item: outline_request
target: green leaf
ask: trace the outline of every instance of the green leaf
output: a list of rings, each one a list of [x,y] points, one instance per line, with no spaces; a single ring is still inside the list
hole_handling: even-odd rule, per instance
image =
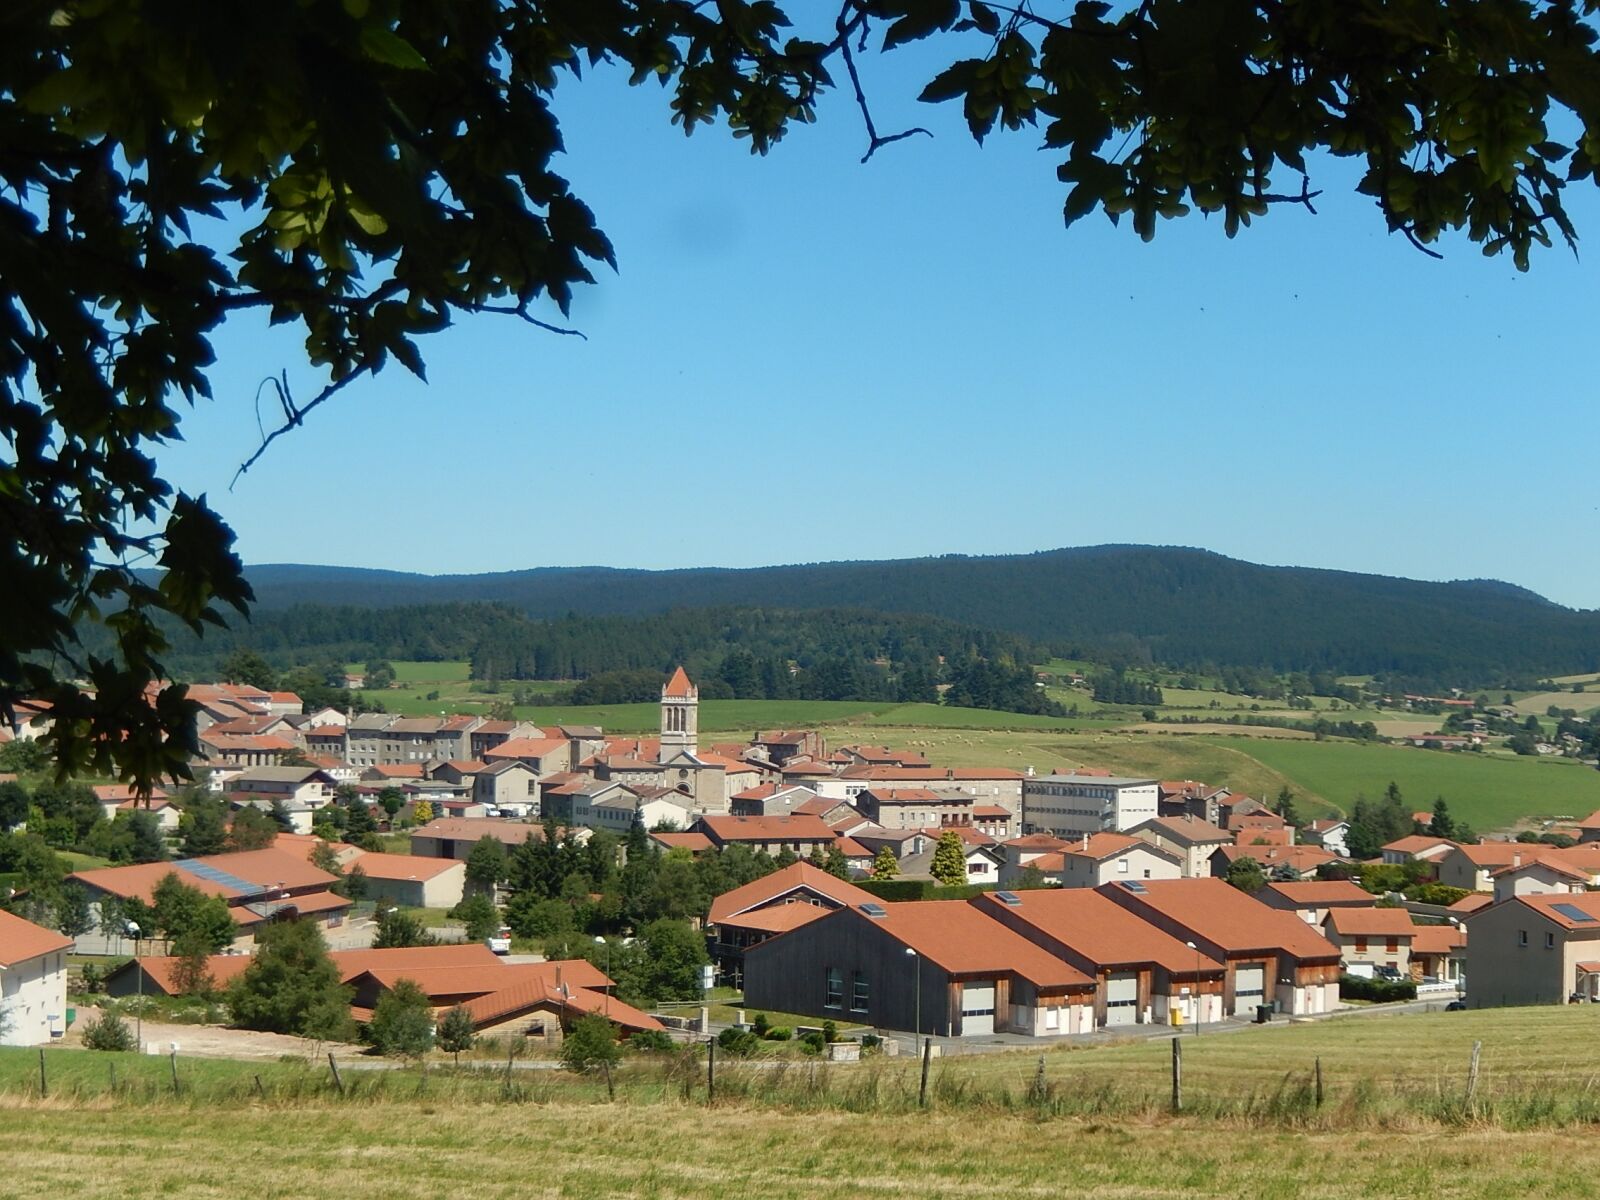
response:
[[[361,47],[368,58],[399,68],[421,70],[427,69],[428,63],[413,46],[391,30],[380,26],[365,26],[360,35]]]
[[[971,0],[969,7],[974,25],[984,34],[993,36],[998,33],[1000,26],[999,18],[992,8],[976,0]]]

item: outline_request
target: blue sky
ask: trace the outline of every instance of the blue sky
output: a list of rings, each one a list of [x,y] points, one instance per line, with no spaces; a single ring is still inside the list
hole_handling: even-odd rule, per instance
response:
[[[923,123],[936,134],[887,147],[864,166],[861,122],[842,95],[763,160],[717,129],[686,139],[668,123],[667,95],[602,75],[557,95],[568,148],[564,170],[617,246],[620,270],[580,297],[571,318],[589,340],[556,337],[493,315],[470,319],[425,343],[429,386],[394,368],[326,405],[232,489],[228,481],[256,444],[255,386],[284,367],[302,397],[320,385],[285,334],[241,320],[218,339],[217,401],[195,411],[162,461],[180,487],[205,492],[236,530],[247,562],[321,562],[441,573],[584,564],[660,567],[1006,552],[1111,542],[1196,545],[1245,559],[1435,578],[1498,576],[1578,607],[1600,607],[1600,559],[1589,547],[1600,509],[1592,283],[1586,263],[1559,249],[1539,255],[1528,275],[1458,239],[1438,263],[1388,234],[1345,163],[1317,164],[1321,216],[1283,207],[1232,241],[1200,217],[1165,225],[1150,245],[1095,215],[1064,231],[1053,160],[1027,131],[973,145],[955,109],[915,104],[917,61],[867,64],[880,129]],[[1600,208],[1589,189],[1570,198],[1579,226],[1600,240]]]

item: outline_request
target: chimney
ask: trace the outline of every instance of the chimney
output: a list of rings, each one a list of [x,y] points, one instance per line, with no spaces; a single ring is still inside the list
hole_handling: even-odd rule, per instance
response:
[[[1085,833],[1082,839],[1082,848],[1085,853],[1089,850],[1089,846],[1090,838],[1089,834]]]
[[[1521,864],[1521,855],[1520,852],[1513,854],[1512,865],[1513,868],[1519,868]]]

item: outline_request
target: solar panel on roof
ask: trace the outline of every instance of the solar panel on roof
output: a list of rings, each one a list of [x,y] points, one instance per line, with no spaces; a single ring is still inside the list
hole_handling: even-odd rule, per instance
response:
[[[195,859],[178,860],[174,865],[179,869],[195,876],[246,894],[263,891],[260,885],[242,879],[211,864]]]
[[[1595,922],[1598,918],[1570,903],[1556,903],[1551,906],[1554,911],[1575,922]]]

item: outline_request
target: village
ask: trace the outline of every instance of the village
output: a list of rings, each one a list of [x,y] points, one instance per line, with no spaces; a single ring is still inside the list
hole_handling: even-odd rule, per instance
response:
[[[198,794],[220,796],[232,822],[269,831],[254,848],[73,871],[66,882],[87,897],[88,916],[64,931],[0,913],[6,1044],[34,1045],[67,1039],[85,966],[107,997],[179,996],[200,977],[217,993],[246,972],[275,925],[314,926],[346,990],[352,1029],[366,1027],[386,995],[407,984],[420,990],[435,1021],[460,1008],[474,1031],[556,1046],[580,1018],[602,1016],[617,1037],[709,1037],[766,1010],[869,1030],[874,1041],[1088,1038],[1132,1026],[1213,1027],[1330,1015],[1374,999],[1476,1008],[1600,998],[1600,813],[1559,843],[1461,842],[1431,833],[1429,812],[1367,864],[1351,858],[1344,819],[1293,824],[1261,800],[1197,781],[937,766],[916,753],[860,744],[829,749],[813,731],[762,731],[745,743],[699,744],[697,687],[680,668],[661,689],[659,738],[609,737],[601,730],[452,716],[425,718],[301,711],[296,696],[219,683],[190,689],[203,708]],[[653,1012],[625,1001],[594,955],[512,954],[507,875],[472,870],[475,853],[534,853],[554,837],[569,851],[694,863],[730,855],[749,876],[684,916],[696,942],[694,982]],[[155,910],[188,893],[222,906],[231,925],[200,952]],[[142,812],[172,839],[190,822],[177,796],[95,788],[106,817]],[[403,912],[459,917],[447,937],[396,937],[385,921]],[[405,832],[409,854],[344,840],[341,831],[379,826]],[[739,998],[732,1018],[710,1018],[713,988]]]

